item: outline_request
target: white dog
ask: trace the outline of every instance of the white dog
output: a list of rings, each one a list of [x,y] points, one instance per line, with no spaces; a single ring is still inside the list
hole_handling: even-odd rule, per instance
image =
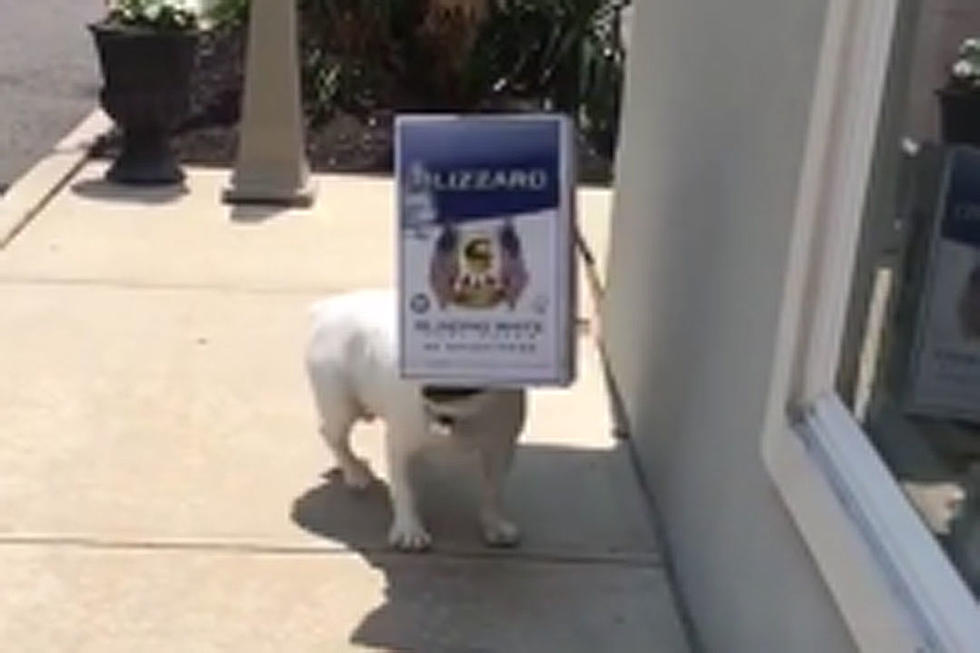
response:
[[[400,378],[398,371],[396,295],[388,291],[362,291],[324,299],[313,306],[314,330],[307,354],[307,366],[321,420],[320,430],[335,457],[347,486],[364,489],[374,479],[367,465],[353,454],[348,437],[355,420],[380,417],[386,421],[387,451],[393,507],[393,518],[388,541],[396,548],[413,551],[425,550],[432,541],[419,517],[410,476],[410,464],[414,456],[429,445],[447,442],[468,447],[477,453],[481,462],[482,497],[479,519],[485,541],[494,546],[511,546],[519,540],[519,529],[503,515],[500,504],[501,485],[510,465],[516,441],[525,419],[525,392],[521,389],[475,389],[426,387]]]

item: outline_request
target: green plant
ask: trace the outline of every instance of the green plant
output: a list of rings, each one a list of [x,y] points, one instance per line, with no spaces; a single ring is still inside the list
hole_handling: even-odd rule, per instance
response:
[[[579,78],[580,120],[583,131],[594,147],[604,156],[611,158],[615,152],[618,137],[625,66],[626,51],[622,38],[622,11],[629,3],[625,2],[605,2],[591,22],[587,34],[583,39]]]
[[[301,0],[301,61],[303,86],[309,113],[314,123],[325,122],[337,108],[357,115],[380,107],[397,109],[405,80],[417,73],[424,75],[425,69],[417,63],[418,52],[415,30],[421,19],[424,3],[419,0]]]
[[[591,142],[603,155],[611,156],[617,138],[623,70],[626,52],[621,39],[621,14],[631,0],[500,0],[491,6],[491,14],[482,31],[466,71],[468,86],[486,93],[543,100],[546,108],[558,109],[574,115]]]
[[[980,37],[964,39],[958,51],[958,57],[951,67],[949,83],[950,88],[976,93],[980,93]]]
[[[215,0],[205,12],[205,17],[212,25],[220,27],[241,25],[245,23],[248,17],[250,4],[249,0]]]
[[[107,0],[107,24],[156,30],[185,31],[198,29],[198,15],[184,0]]]
[[[315,126],[330,120],[336,110],[362,116],[377,110],[438,110],[461,111],[515,105],[564,111],[576,117],[580,128],[596,151],[609,159],[617,141],[625,51],[621,38],[621,13],[631,0],[494,0],[486,4],[487,15],[477,17],[455,10],[453,3],[440,9],[439,0],[299,0],[300,58],[305,113]],[[240,27],[248,18],[248,0],[215,0],[206,16],[214,25]]]

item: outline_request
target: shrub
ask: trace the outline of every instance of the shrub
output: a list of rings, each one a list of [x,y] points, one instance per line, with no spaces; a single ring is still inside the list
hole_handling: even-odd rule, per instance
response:
[[[590,144],[607,159],[612,156],[617,138],[625,52],[621,37],[621,13],[631,0],[489,0],[486,15],[469,15],[457,10],[436,11],[438,0],[299,0],[300,58],[305,111],[314,126],[328,121],[337,110],[363,116],[379,109],[395,111],[467,111],[517,105],[566,112],[574,116]],[[207,16],[217,26],[240,28],[247,20],[248,0],[216,0]]]
[[[484,92],[543,100],[545,107],[565,111],[577,117],[580,126],[593,144],[607,157],[614,149],[618,124],[625,52],[621,37],[621,11],[630,4],[630,0],[497,0],[474,48],[467,71],[471,78],[468,83]]]

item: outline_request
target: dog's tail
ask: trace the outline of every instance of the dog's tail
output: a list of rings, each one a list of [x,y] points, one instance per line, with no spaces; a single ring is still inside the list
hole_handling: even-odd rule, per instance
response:
[[[349,295],[330,295],[317,299],[310,304],[308,311],[310,318],[314,325],[320,322],[328,319],[339,311],[343,310],[342,306],[345,301],[349,301]]]
[[[327,310],[331,298],[327,297],[318,299],[311,303],[308,309],[308,313],[311,319],[314,320],[325,311]]]
[[[337,313],[355,313],[376,312],[378,300],[382,300],[386,302],[396,302],[396,296],[393,290],[386,288],[367,288],[357,291],[331,295],[315,300],[309,307],[309,313],[315,322]]]

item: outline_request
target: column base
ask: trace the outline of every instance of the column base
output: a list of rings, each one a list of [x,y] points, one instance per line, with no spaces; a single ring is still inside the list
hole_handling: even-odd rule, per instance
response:
[[[233,184],[225,188],[222,193],[223,202],[230,204],[274,205],[307,208],[313,204],[315,197],[315,183],[310,179],[301,187],[291,187],[273,186],[258,184]]]

